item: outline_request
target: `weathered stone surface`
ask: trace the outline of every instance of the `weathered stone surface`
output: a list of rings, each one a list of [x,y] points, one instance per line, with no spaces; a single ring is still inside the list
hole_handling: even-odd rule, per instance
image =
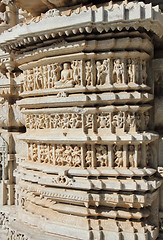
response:
[[[34,7],[34,14],[46,13],[34,18],[26,12],[17,11],[13,14],[20,23],[11,28],[10,21],[7,25],[8,30],[0,35],[1,52],[0,57],[0,189],[0,225],[3,230],[1,235],[10,240],[39,240],[44,239],[53,240],[58,239],[105,240],[110,239],[123,240],[156,240],[163,232],[162,224],[163,220],[162,183],[163,168],[162,157],[162,81],[162,56],[163,16],[158,6],[141,2],[100,3],[96,5],[84,5],[69,7],[66,1],[30,1],[26,2],[16,0],[16,5],[22,4],[23,8],[30,11]],[[5,11],[13,3],[4,1],[1,11]],[[69,1],[69,5],[79,3],[74,1]]]

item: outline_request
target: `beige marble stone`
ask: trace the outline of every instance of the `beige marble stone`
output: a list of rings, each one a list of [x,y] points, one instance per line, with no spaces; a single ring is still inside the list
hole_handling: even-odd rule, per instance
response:
[[[96,240],[155,240],[163,236],[163,222],[162,181],[163,172],[162,151],[162,98],[163,86],[162,82],[163,68],[162,60],[163,24],[163,15],[159,7],[146,2],[132,1],[98,3],[94,5],[88,1],[61,1],[49,0],[25,1],[17,0],[15,1],[1,1],[0,10],[0,18],[5,22],[0,22],[0,95],[0,239],[43,240],[69,239]]]

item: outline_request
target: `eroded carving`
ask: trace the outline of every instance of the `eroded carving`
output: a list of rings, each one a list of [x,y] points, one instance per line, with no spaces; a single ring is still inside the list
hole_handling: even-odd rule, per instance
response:
[[[113,78],[114,82],[119,84],[120,83],[124,83],[124,64],[121,59],[118,59],[114,60],[113,74]]]
[[[96,145],[95,150],[96,148],[96,160],[97,158],[96,162],[96,166],[99,167],[107,167],[108,165],[108,150],[107,145]]]

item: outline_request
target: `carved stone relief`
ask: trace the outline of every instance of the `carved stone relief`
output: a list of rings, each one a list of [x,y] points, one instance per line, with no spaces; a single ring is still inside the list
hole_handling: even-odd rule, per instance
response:
[[[105,128],[110,129],[115,133],[121,130],[124,132],[129,132],[142,131],[148,129],[149,119],[149,111],[141,112],[128,112],[130,111],[124,112],[120,111],[118,112],[107,112],[94,114],[90,113],[83,114],[77,113],[59,113],[47,114],[43,113],[37,114],[26,114],[25,121],[25,125],[27,129],[55,129],[59,128],[66,129],[82,128],[83,124],[82,118],[84,120],[84,126],[85,130],[92,129],[95,125],[96,131]]]
[[[146,71],[146,61],[144,60],[140,62],[138,59],[111,59],[107,59],[94,61],[90,60],[86,61],[82,60],[74,60],[71,62],[66,62],[62,64],[58,63],[55,63],[33,68],[33,69],[24,71],[24,75],[23,92],[25,92],[42,89],[57,89],[85,86],[92,86],[96,85],[99,86],[111,84],[127,84],[131,83],[140,84],[146,84],[147,75]],[[93,74],[94,68],[96,71],[95,80]],[[140,80],[139,78],[140,70],[141,72]],[[84,84],[83,76],[84,76],[85,80]],[[83,70],[86,73],[83,75]]]
[[[146,146],[147,151],[142,153],[143,150],[141,144],[130,144],[124,145],[126,144],[120,145],[116,144],[110,145],[97,144],[93,145],[89,144],[81,145],[52,144],[42,144],[28,143],[28,157],[29,161],[31,161],[43,164],[49,164],[57,166],[81,167],[89,168],[90,167],[132,167],[136,168],[140,166],[141,162],[140,161],[142,154],[145,154],[146,158],[145,164],[149,165],[153,156],[148,144]],[[86,154],[82,155],[82,153],[83,152]],[[113,161],[113,166],[112,164]]]

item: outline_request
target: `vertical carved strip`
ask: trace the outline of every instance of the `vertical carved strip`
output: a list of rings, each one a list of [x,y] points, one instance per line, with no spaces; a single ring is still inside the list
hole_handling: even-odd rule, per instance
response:
[[[31,156],[31,158],[32,162],[33,160],[33,145],[34,144],[30,143]]]
[[[138,151],[138,144],[135,144],[135,152],[134,165],[137,169],[138,165],[138,160],[139,162],[138,156],[139,158]]]
[[[85,161],[86,151],[84,143],[81,147],[81,167],[84,168],[85,166]]]
[[[96,158],[95,145],[93,144],[91,145],[92,155],[92,167],[95,168],[96,166]]]
[[[81,86],[86,86],[85,75],[85,62],[83,59],[82,61],[81,64],[82,62],[81,69]]]
[[[145,143],[142,143],[142,156],[141,161],[142,159],[141,166],[142,168],[143,166],[143,168],[147,166],[146,159],[146,155],[147,147]]]
[[[48,156],[48,163],[50,163],[50,144],[48,144],[47,146],[48,154],[47,152]]]
[[[38,153],[38,162],[41,163],[40,152],[40,144],[37,145]]]
[[[97,122],[96,117],[97,119],[96,114],[93,114],[93,116],[92,121],[93,119],[92,126],[93,132],[96,133],[97,131]]]
[[[113,145],[108,145],[108,166],[110,167],[114,167],[114,160],[113,149]]]
[[[95,60],[93,59],[91,59],[92,73],[92,82],[93,80],[92,85],[95,86],[96,86],[96,71]]]
[[[127,83],[128,85],[128,81],[127,76],[128,78],[127,73],[127,61],[124,57],[124,59],[122,59],[122,65],[124,73],[122,75],[122,83],[125,84]]]
[[[56,145],[54,145],[56,144],[52,145],[52,149],[53,157],[53,163],[55,166],[55,153]]]
[[[112,123],[113,121],[113,112],[111,112],[109,113],[110,117],[110,123],[111,133],[114,133],[114,127]]]
[[[57,146],[58,145],[54,144],[54,166],[58,165],[56,163],[56,150]]]
[[[82,114],[82,129],[84,133],[86,133],[85,122],[85,114]]]
[[[129,145],[125,144],[123,146],[123,167],[128,167],[128,146]]]

